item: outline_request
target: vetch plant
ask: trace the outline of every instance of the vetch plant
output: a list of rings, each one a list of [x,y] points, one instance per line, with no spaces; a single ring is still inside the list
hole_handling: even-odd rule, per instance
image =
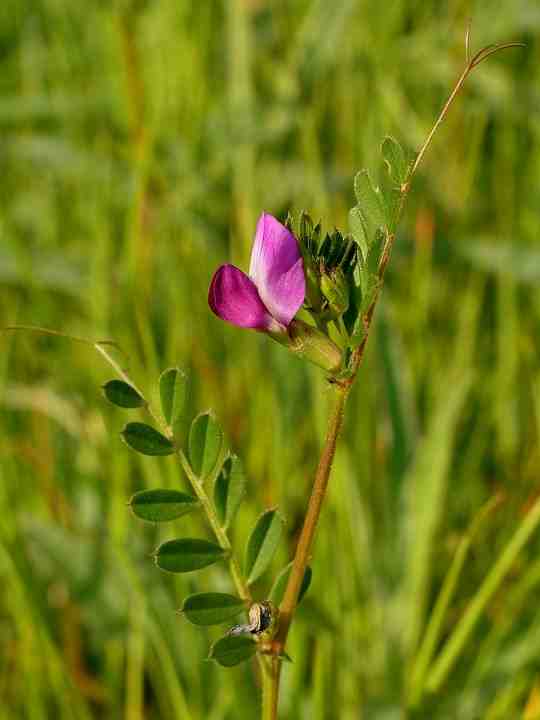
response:
[[[121,434],[129,449],[147,456],[175,456],[192,492],[167,488],[138,491],[129,502],[133,514],[143,522],[168,522],[196,512],[205,517],[210,537],[183,537],[166,540],[154,550],[154,561],[161,570],[172,573],[190,573],[222,562],[230,575],[229,592],[197,592],[185,598],[180,612],[186,620],[198,626],[228,625],[229,629],[210,647],[209,658],[227,668],[255,657],[263,689],[262,720],[277,719],[280,678],[290,629],[297,607],[311,584],[313,544],[349,396],[361,364],[401,214],[415,174],[436,131],[472,70],[494,53],[520,43],[487,46],[471,57],[467,32],[466,65],[420,151],[411,159],[394,138],[385,137],[381,149],[384,171],[377,185],[367,170],[360,171],[353,182],[357,203],[350,211],[348,233],[335,230],[327,233],[304,212],[281,221],[264,212],[257,224],[248,275],[231,264],[222,265],[213,276],[208,293],[209,306],[218,317],[236,326],[262,332],[297,356],[325,370],[332,396],[327,432],[294,557],[279,574],[265,597],[253,598],[252,587],[267,571],[282,538],[284,519],[278,508],[267,509],[261,514],[245,543],[242,564],[238,548],[232,545],[230,532],[247,487],[241,460],[228,449],[224,433],[212,412],[202,412],[189,422],[186,416],[186,376],[179,368],[169,368],[159,376],[159,410],[109,354],[109,343],[90,343],[119,375],[102,387],[107,400],[126,411],[139,410],[146,414],[148,422],[128,421]],[[415,688],[410,697],[413,706],[426,688],[437,689],[456,660],[476,620],[510,566],[510,561],[540,522],[540,508],[530,514],[489,576],[490,583],[435,662],[432,672],[427,671],[436,643],[438,626],[431,625],[414,671]],[[63,333],[29,328],[58,335]]]

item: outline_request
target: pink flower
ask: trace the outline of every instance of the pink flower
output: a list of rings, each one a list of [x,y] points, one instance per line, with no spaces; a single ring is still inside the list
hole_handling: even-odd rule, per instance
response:
[[[249,276],[231,264],[221,265],[214,275],[210,284],[208,301],[211,309],[220,318],[236,326],[274,333],[284,333],[303,303],[305,296],[305,282],[303,262],[295,236],[283,225],[271,215],[264,213],[259,218],[252,250]]]

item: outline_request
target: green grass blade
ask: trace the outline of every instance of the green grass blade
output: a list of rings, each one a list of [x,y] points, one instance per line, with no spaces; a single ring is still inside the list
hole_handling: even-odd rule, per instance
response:
[[[515,562],[520,552],[538,527],[540,523],[540,499],[538,499],[523,520],[472,600],[467,610],[443,648],[427,678],[426,687],[431,692],[436,692],[444,682],[461,654],[476,624],[485,610],[493,595],[504,580]]]

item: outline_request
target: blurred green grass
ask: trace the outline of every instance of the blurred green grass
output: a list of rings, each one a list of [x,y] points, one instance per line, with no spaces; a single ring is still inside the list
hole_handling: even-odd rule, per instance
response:
[[[417,149],[462,65],[464,27],[472,11],[474,45],[513,39],[526,41],[527,49],[508,52],[479,68],[437,138],[413,190],[394,252],[367,357],[354,393],[317,542],[313,584],[293,630],[282,692],[283,718],[356,720],[520,718],[540,672],[540,539],[535,536],[516,560],[442,687],[407,709],[414,662],[439,590],[469,525],[489,499],[501,499],[475,534],[437,644],[447,638],[538,493],[540,394],[539,328],[540,12],[536,0],[465,1],[309,2],[146,0],[74,3],[64,0],[5,0],[0,9],[0,325],[32,323],[91,338],[113,338],[127,351],[136,381],[149,389],[162,368],[178,363],[192,376],[191,411],[213,406],[249,473],[249,494],[236,531],[240,548],[260,509],[279,503],[287,515],[287,541],[273,567],[280,569],[292,553],[324,428],[327,398],[323,378],[262,337],[230,328],[210,315],[205,295],[213,269],[226,259],[246,267],[256,219],[263,208],[280,216],[303,207],[330,226],[345,227],[355,169],[377,166],[379,141],[388,132]],[[125,416],[105,404],[98,387],[112,374],[87,347],[36,335],[2,335],[0,409],[0,719],[169,718],[227,720],[257,717],[258,694],[250,666],[224,671],[202,661],[218,630],[200,631],[173,613],[188,591],[231,588],[221,570],[209,569],[192,577],[163,577],[148,557],[158,541],[188,528],[204,533],[198,519],[184,518],[169,529],[144,527],[127,512],[126,499],[137,489],[182,483],[171,461],[134,457],[118,438]]]

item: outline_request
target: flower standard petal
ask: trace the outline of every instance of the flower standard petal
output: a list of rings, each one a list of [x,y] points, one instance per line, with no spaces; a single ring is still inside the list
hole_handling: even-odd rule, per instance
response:
[[[261,299],[272,316],[283,325],[287,326],[297,313],[305,298],[305,279],[302,259],[295,236],[290,231],[271,215],[263,212],[258,222],[252,251],[249,275],[255,283]]]
[[[276,324],[262,301],[255,285],[249,277],[239,269],[232,265],[227,264],[218,268],[211,281],[208,299],[210,307],[215,314],[222,319],[236,326],[264,330],[275,329]]]

